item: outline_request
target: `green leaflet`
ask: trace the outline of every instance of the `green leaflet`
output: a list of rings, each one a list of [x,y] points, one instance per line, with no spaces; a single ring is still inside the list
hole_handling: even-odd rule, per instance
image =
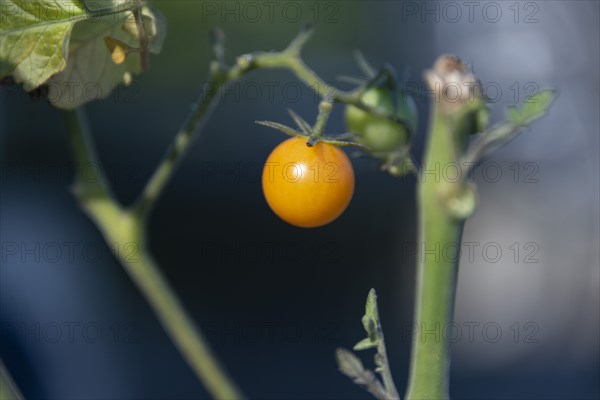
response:
[[[382,337],[381,328],[377,304],[377,298],[375,290],[371,289],[369,292],[365,306],[365,313],[362,319],[363,326],[367,334],[367,337],[355,345],[354,350],[362,350],[379,346]]]
[[[31,90],[41,85],[53,74],[65,68],[66,62],[69,38],[74,25],[78,21],[91,17],[81,1],[43,0],[39,1],[21,0],[2,0],[0,7],[0,79],[12,74],[18,83],[22,82],[27,90]]]
[[[130,55],[125,63],[120,65],[114,64],[104,43],[104,38],[109,35],[134,47],[138,47],[137,29],[131,24],[133,3],[126,0],[102,0],[91,2],[76,0],[2,0],[0,11],[0,78],[12,75],[17,83],[23,83],[25,90],[30,91],[44,84],[48,85],[50,102],[59,108],[72,109],[91,101],[107,97],[115,86],[122,82],[126,73],[140,73],[140,59],[137,53]],[[142,12],[150,43],[149,50],[154,53],[160,52],[166,31],[166,23],[161,15],[145,7]]]
[[[556,91],[553,89],[545,89],[528,97],[527,97],[520,108],[516,107],[507,107],[507,116],[512,123],[518,126],[526,125],[530,123],[544,115],[556,97]]]

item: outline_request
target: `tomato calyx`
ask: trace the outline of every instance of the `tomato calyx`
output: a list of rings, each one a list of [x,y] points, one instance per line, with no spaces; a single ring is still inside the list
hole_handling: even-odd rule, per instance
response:
[[[325,127],[333,107],[331,99],[327,98],[319,104],[319,112],[315,124],[311,125],[293,110],[289,109],[288,112],[298,128],[293,128],[277,122],[269,121],[255,121],[255,123],[275,129],[290,136],[299,137],[306,139],[306,146],[312,147],[321,142],[340,147],[349,146],[356,147],[364,151],[370,151],[369,147],[355,140],[355,135],[351,133],[346,133],[330,135],[324,135]]]

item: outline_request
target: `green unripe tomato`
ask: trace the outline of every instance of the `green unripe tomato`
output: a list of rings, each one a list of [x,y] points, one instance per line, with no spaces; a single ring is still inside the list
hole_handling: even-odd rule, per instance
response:
[[[356,135],[359,142],[371,148],[374,153],[387,153],[407,144],[409,133],[404,126],[379,115],[374,115],[357,107],[350,105],[346,107],[346,122],[348,130]],[[363,95],[361,99],[365,105],[372,107],[386,114],[394,115],[407,122],[413,133],[416,129],[416,120],[417,116],[415,103],[411,97],[398,93],[397,106],[394,111],[394,101],[392,93],[389,89],[382,87],[368,89]]]

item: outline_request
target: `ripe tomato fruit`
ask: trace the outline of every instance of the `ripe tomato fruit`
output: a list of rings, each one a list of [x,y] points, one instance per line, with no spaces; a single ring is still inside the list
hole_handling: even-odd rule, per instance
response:
[[[272,210],[282,219],[292,225],[308,228],[321,226],[330,223],[342,214],[350,202],[354,191],[355,179],[352,165],[347,155],[337,147],[320,141],[312,147],[308,147],[306,139],[294,137],[281,143],[271,152],[264,166],[262,177],[262,186],[265,199]]]
[[[350,105],[346,107],[346,123],[349,131],[358,135],[357,141],[371,148],[374,153],[390,152],[407,143],[408,139],[408,132],[404,126],[379,115],[374,115],[357,107]],[[362,102],[366,105],[377,109],[384,113],[396,116],[406,121],[412,131],[416,131],[416,120],[417,116],[416,107],[412,97],[399,93],[395,110],[394,105],[393,94],[389,89],[382,87],[376,87],[367,90],[361,97]]]

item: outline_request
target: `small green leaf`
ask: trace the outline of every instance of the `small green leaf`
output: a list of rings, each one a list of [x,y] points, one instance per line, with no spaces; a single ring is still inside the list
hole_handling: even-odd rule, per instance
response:
[[[521,112],[526,123],[529,123],[538,118],[544,115],[556,97],[556,91],[552,89],[545,89],[525,99]]]
[[[504,145],[513,139],[528,125],[545,114],[556,97],[558,93],[553,89],[545,89],[535,94],[528,97],[520,108],[515,106],[509,106],[506,110],[507,120],[501,123],[496,125],[480,135],[470,146],[467,153],[463,159],[464,163],[469,167],[463,172],[463,176],[470,176],[470,172],[474,163],[480,162],[500,147]],[[470,213],[470,207],[476,205],[476,198],[475,193],[469,193],[466,191],[458,197],[464,199],[455,203],[455,207],[450,205],[450,208],[455,208],[457,215],[466,215]],[[446,200],[451,198],[446,196]]]
[[[378,342],[376,341],[372,341],[371,338],[365,338],[356,344],[353,348],[353,350],[357,351],[364,350],[377,347],[378,346]]]
[[[371,289],[368,295],[365,307],[365,314],[362,319],[363,325],[370,337],[373,329],[379,326],[379,317],[377,305],[377,298],[375,290]]]
[[[365,313],[361,320],[364,328],[367,333],[367,337],[355,345],[354,350],[362,350],[377,347],[381,340],[382,336],[377,305],[377,298],[375,290],[371,289],[368,295],[365,307]]]
[[[556,97],[556,91],[553,89],[545,89],[527,97],[520,108],[512,106],[507,108],[507,116],[514,124],[520,126],[528,124],[541,117],[545,114]]]

